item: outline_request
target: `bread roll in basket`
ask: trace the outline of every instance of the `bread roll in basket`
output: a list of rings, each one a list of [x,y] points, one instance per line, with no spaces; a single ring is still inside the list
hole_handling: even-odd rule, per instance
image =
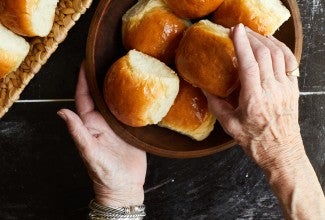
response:
[[[53,24],[55,14],[55,10],[58,2],[58,0],[0,0],[0,22],[9,29],[14,32],[20,35],[30,37],[35,36],[39,36],[43,37],[49,34]]]
[[[27,55],[29,51],[30,47],[29,43],[23,38],[15,34],[2,25],[0,23],[0,79],[4,77],[9,73],[16,70]]]

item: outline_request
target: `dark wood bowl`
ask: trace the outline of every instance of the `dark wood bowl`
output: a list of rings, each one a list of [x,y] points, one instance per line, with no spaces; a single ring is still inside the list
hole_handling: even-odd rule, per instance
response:
[[[235,141],[223,131],[222,127],[217,123],[214,130],[208,138],[203,141],[198,142],[180,134],[167,129],[156,126],[150,126],[139,128],[130,127],[119,122],[111,113],[103,100],[102,87],[104,77],[111,64],[126,53],[121,40],[121,17],[127,10],[137,2],[136,0],[102,0],[98,6],[90,27],[87,44],[86,58],[87,74],[87,78],[91,93],[97,107],[113,130],[125,141],[134,146],[153,154],[166,157],[181,158],[191,158],[204,156],[225,150],[235,145]],[[302,30],[299,10],[296,1],[292,0],[283,0],[284,5],[291,11],[292,16],[280,29],[275,35],[279,39],[288,45],[294,52],[298,60],[300,61],[302,49]]]

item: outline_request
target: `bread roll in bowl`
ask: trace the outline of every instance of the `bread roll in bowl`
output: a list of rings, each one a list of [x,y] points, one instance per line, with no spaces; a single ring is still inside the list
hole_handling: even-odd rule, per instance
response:
[[[56,6],[59,0],[1,0],[0,5],[0,22],[9,29],[17,34],[30,37],[35,36],[39,36],[43,37],[48,35],[53,25]]]
[[[205,90],[210,93],[220,97],[227,97],[239,84],[234,47],[232,41],[229,36],[229,30],[219,25],[214,24],[207,20],[202,20],[190,27],[185,33],[180,43],[176,53],[176,57],[175,61],[178,72],[183,78],[194,86]]]
[[[205,16],[216,10],[217,8],[224,0],[164,0],[169,7],[171,8],[174,13],[180,17],[185,18],[191,19],[198,18]]]
[[[167,114],[159,124],[160,126],[165,127],[183,134],[189,136],[195,140],[200,141],[206,138],[211,132],[213,130],[216,119],[209,110],[208,107],[207,99],[199,88],[195,88],[185,81],[181,79],[180,84],[179,92],[173,105]]]
[[[173,64],[175,56],[175,51],[181,38],[183,33],[189,25],[189,22],[174,15],[162,0],[141,0],[123,15],[122,22],[122,37],[123,43],[126,49],[135,49],[154,57],[168,64]]]
[[[290,18],[290,11],[284,6],[280,0],[225,0],[220,6],[213,14],[212,21],[216,23],[224,26],[229,28],[239,23],[242,23],[246,26],[259,33],[263,35],[273,35],[278,28],[286,21]]]
[[[163,63],[158,60],[140,52],[131,49],[128,54],[116,61],[109,69],[105,78],[104,85],[104,99],[112,114],[120,121],[130,126],[139,127],[158,123],[167,114],[175,99],[179,90],[179,79],[175,72]]]
[[[20,65],[27,55],[29,51],[30,46],[26,41],[25,39],[19,36],[12,32],[2,25],[0,23],[0,78],[2,78],[8,74],[9,73],[16,70]]]

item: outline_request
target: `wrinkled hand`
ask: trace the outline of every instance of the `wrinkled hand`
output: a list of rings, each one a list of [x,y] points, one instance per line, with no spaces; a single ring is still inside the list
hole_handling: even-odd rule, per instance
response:
[[[298,122],[298,106],[299,92],[297,78],[292,76],[287,76],[286,72],[296,69],[298,66],[296,59],[290,50],[282,43],[273,37],[264,37],[244,27],[241,24],[232,29],[232,37],[238,61],[239,77],[241,84],[241,89],[239,99],[239,105],[236,109],[222,99],[206,94],[209,101],[210,109],[214,113],[225,130],[229,134],[242,146],[245,152],[249,155],[261,166],[265,168],[272,166],[281,166],[283,162],[287,162],[297,159],[303,155],[304,150],[300,134],[300,130]]]
[[[85,68],[82,64],[76,90],[75,101],[78,115],[68,109],[63,109],[58,112],[59,116],[65,121],[72,137],[88,170],[90,177],[92,180],[97,202],[103,205],[119,207],[123,206],[138,205],[142,204],[144,199],[143,187],[146,173],[146,156],[145,152],[135,148],[121,140],[112,130],[108,125],[100,113],[94,110],[94,104],[88,90],[87,82],[85,76]]]

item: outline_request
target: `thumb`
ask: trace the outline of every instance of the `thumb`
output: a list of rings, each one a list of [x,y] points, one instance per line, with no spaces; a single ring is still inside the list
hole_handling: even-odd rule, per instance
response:
[[[238,120],[235,114],[235,110],[233,106],[223,99],[213,95],[207,92],[203,91],[208,101],[209,108],[211,112],[215,115],[217,119],[220,123],[226,132],[232,136],[234,134],[239,132],[240,125]]]
[[[89,132],[78,115],[71,111],[67,109],[62,109],[57,112],[57,113],[65,122],[70,133],[77,147],[80,152],[84,152],[87,151],[87,146],[92,146],[92,139],[93,137]]]

